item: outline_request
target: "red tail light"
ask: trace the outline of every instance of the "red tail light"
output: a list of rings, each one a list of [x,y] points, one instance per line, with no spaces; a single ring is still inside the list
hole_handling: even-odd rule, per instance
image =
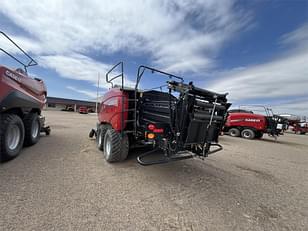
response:
[[[149,124],[148,127],[149,130],[152,131],[156,129],[155,125],[153,124]]]
[[[164,129],[160,128],[156,128],[152,131],[155,133],[163,133],[164,131]]]

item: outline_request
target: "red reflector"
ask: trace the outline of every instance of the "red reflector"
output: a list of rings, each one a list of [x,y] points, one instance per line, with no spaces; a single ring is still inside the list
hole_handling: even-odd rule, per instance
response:
[[[155,129],[155,125],[153,124],[149,124],[148,127],[149,130],[153,131]]]
[[[164,129],[160,128],[158,129],[154,129],[153,132],[156,133],[163,133],[164,131]]]

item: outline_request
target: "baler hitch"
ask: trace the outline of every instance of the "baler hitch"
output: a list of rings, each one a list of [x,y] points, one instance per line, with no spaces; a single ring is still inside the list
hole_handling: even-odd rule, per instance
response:
[[[156,160],[145,160],[147,157],[157,155],[157,153],[155,152],[162,151],[162,149],[158,147],[154,149],[144,153],[138,156],[137,159],[138,163],[144,166],[148,166],[151,165],[168,163],[170,162],[182,160],[198,157],[202,159],[209,156],[210,155],[222,150],[223,148],[220,144],[214,143],[210,143],[212,144],[205,145],[205,147],[202,153],[198,154],[191,153],[187,151],[178,152],[178,153],[169,156],[165,150],[164,157]],[[210,149],[211,146],[215,146],[219,148],[211,150]],[[183,155],[184,153],[189,154],[187,155]]]

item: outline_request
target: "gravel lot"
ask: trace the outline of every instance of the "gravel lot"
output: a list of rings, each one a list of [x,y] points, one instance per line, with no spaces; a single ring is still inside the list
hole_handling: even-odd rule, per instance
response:
[[[12,161],[0,165],[0,230],[205,230],[308,230],[308,136],[288,134],[279,138],[276,143],[271,137],[253,141],[222,136],[220,140],[224,147],[223,151],[211,156],[204,161],[197,159],[186,160],[163,165],[144,167],[136,163],[136,153],[132,152],[126,162],[111,165],[105,162],[102,153],[96,149],[95,141],[88,138],[89,129],[94,127],[97,119],[95,115],[81,115],[76,113],[47,111],[45,115],[52,128],[51,136],[47,137],[43,136],[37,145],[24,149],[19,157]]]

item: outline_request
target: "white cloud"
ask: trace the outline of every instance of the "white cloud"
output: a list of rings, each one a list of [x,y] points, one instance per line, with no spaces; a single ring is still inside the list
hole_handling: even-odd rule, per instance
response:
[[[198,71],[210,68],[215,64],[213,59],[225,41],[233,37],[236,32],[244,28],[249,20],[249,15],[240,9],[234,1],[226,0],[200,0],[196,1],[188,0],[171,1],[159,0],[146,1],[138,0],[124,1],[118,0],[108,1],[94,0],[90,1],[56,0],[28,1],[2,0],[0,11],[38,40],[41,48],[32,50],[39,55],[55,56],[76,53],[86,53],[90,50],[95,50],[103,54],[109,54],[120,51],[128,52],[132,54],[146,54],[154,64],[168,70],[177,72]]]
[[[308,98],[303,98],[305,99],[295,101],[291,101],[273,105],[272,107],[275,113],[280,114],[285,114],[283,113],[290,114],[288,113],[293,114],[301,116],[308,116]]]
[[[303,25],[294,31],[283,36],[282,35],[281,44],[284,45],[294,45],[298,48],[304,49],[308,49],[308,24],[305,24]]]
[[[97,97],[97,93],[93,91],[86,90],[77,88],[72,86],[67,86],[66,88],[75,92],[80,93],[89,97],[91,98],[89,99],[96,99]]]
[[[42,65],[46,67],[54,69],[58,74],[66,78],[78,80],[82,80],[90,82],[97,87],[98,76],[100,73],[100,87],[108,89],[111,85],[105,81],[105,74],[113,66],[96,61],[86,56],[78,54],[73,54],[69,56],[57,55],[41,56],[40,60]],[[125,84],[132,87],[133,83],[129,80],[125,79]],[[120,79],[117,79],[113,82],[116,84],[120,84]],[[119,73],[115,71],[114,76]]]
[[[95,84],[97,83],[98,73],[105,73],[112,67],[105,64],[94,60],[86,56],[78,54],[74,54],[69,56],[59,55],[55,55],[41,56],[40,58],[41,62],[40,62],[42,66],[47,67],[54,69],[57,73],[66,78],[89,81]]]
[[[302,96],[307,95],[308,77],[308,70],[307,66],[308,60],[308,54],[307,50],[302,52],[298,53],[272,61],[268,63],[258,65],[250,67],[242,68],[238,70],[228,72],[224,72],[222,76],[208,88],[221,92],[230,92],[230,100],[241,100],[267,98],[275,98],[293,96]]]
[[[234,68],[233,70],[217,72],[218,79],[209,86],[206,86],[213,90],[221,92],[230,92],[229,98],[231,102],[238,104],[251,101],[254,102],[260,100],[271,102],[273,102],[275,111],[293,113],[297,113],[301,115],[308,114],[308,108],[307,99],[308,93],[307,89],[308,83],[308,70],[307,66],[308,62],[308,24],[305,24],[294,31],[283,36],[282,36],[280,44],[284,46],[291,46],[291,48],[280,57],[265,63],[253,66]],[[283,98],[285,99],[290,97],[299,99],[300,100],[294,102],[274,103]],[[306,100],[300,99],[304,97]]]

